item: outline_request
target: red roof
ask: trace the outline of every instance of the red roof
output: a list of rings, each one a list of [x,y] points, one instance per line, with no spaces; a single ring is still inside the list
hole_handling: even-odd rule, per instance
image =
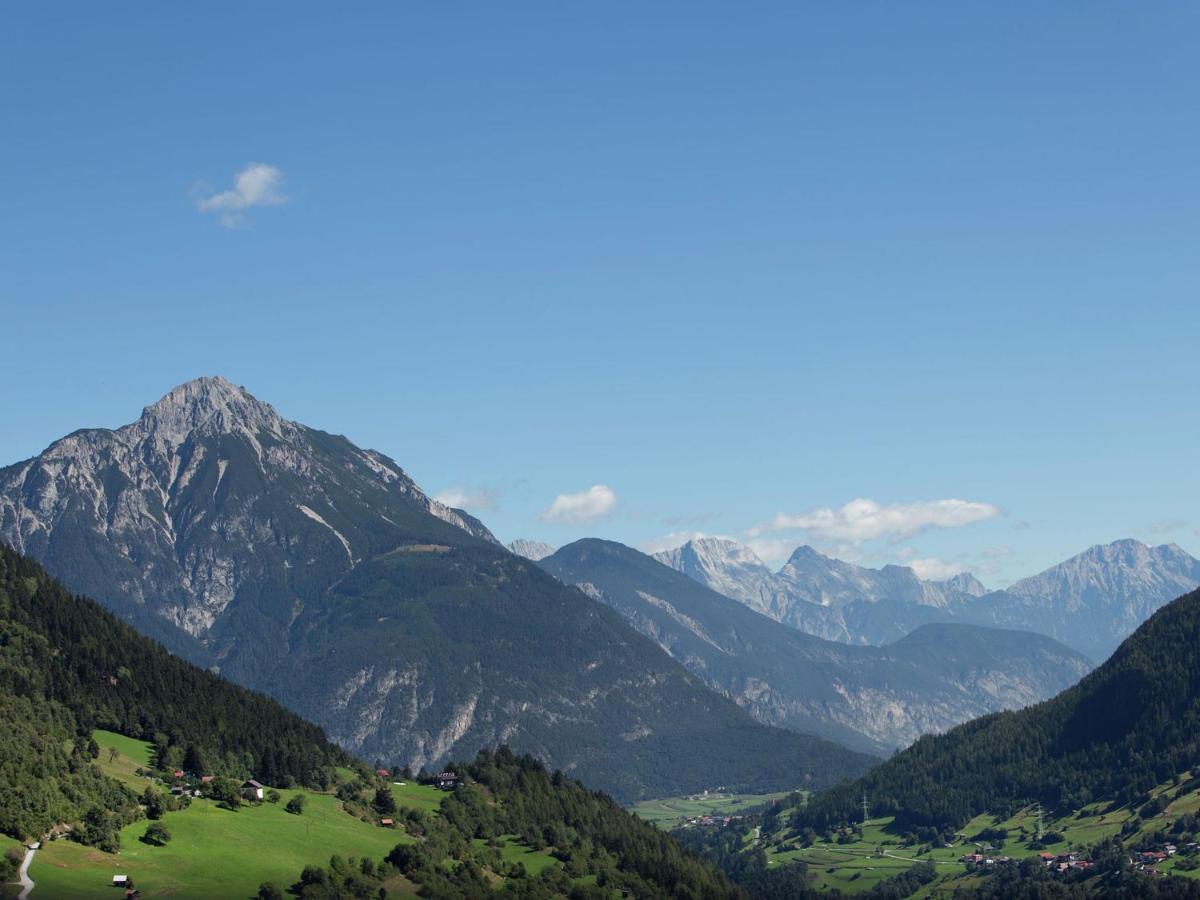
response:
[[[386,769],[381,769],[376,770],[376,774],[381,777],[390,777],[390,772]]]
[[[394,823],[391,818],[382,818],[380,824],[385,827],[391,827]]]
[[[181,770],[177,770],[173,773],[175,778],[183,778],[185,773]]]

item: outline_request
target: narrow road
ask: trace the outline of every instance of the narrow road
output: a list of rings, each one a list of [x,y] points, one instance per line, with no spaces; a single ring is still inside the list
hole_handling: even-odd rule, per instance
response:
[[[18,896],[18,900],[27,900],[35,885],[28,875],[28,870],[33,859],[36,851],[32,849],[27,849],[24,859],[19,869],[19,881],[22,886],[22,890]]]

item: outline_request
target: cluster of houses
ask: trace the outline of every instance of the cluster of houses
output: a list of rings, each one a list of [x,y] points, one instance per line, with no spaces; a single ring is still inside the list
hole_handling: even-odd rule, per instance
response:
[[[1171,843],[1166,843],[1159,850],[1140,851],[1135,854],[1131,860],[1134,866],[1140,871],[1145,871],[1152,874],[1156,873],[1158,865],[1181,852],[1181,847]],[[1188,842],[1182,849],[1186,854],[1194,854],[1200,851],[1200,843],[1194,842]]]
[[[1078,854],[1071,852],[1058,854],[1043,852],[1037,856],[1047,867],[1059,872],[1087,869],[1092,866],[1092,862],[1080,858]],[[959,859],[969,870],[982,867],[986,867],[1005,864],[1014,861],[1010,857],[1002,855],[992,855],[988,852],[992,849],[989,844],[982,852],[974,852],[963,856]]]
[[[1076,852],[1068,852],[1056,854],[1047,852],[1038,853],[1038,858],[1049,868],[1058,872],[1064,872],[1074,870],[1086,870],[1092,867],[1091,861],[1080,858]]]
[[[197,776],[176,769],[172,774],[175,782],[170,789],[171,794],[177,796],[185,795],[199,798],[205,796],[204,791],[214,780],[216,776],[210,775]],[[265,786],[253,779],[247,779],[241,786],[241,793],[244,799],[251,801],[263,801]]]
[[[705,815],[701,816],[695,816],[683,819],[681,824],[685,827],[701,826],[706,827],[714,826],[719,827],[727,827],[733,823],[744,819],[744,816],[738,815],[728,815],[720,816]]]

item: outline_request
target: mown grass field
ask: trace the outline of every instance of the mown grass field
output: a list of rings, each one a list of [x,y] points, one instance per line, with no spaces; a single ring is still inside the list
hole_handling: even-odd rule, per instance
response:
[[[168,813],[163,820],[172,833],[172,840],[163,847],[147,845],[140,840],[148,824],[144,819],[122,830],[120,854],[112,854],[64,840],[50,842],[38,853],[29,873],[36,883],[32,898],[112,897],[111,879],[116,873],[130,876],[145,897],[206,898],[251,897],[263,881],[274,881],[283,889],[295,882],[306,864],[326,864],[332,854],[381,859],[398,843],[413,840],[401,830],[385,829],[350,816],[333,795],[282,789],[280,804],[243,805],[238,811],[223,810],[208,800],[195,800],[187,810]],[[97,734],[103,768],[132,770],[146,761],[138,755],[147,746],[116,735]],[[302,816],[291,815],[282,808],[292,796],[303,793],[308,801]],[[110,761],[105,747],[118,746],[120,757]],[[147,780],[131,776],[144,787]]]
[[[640,817],[660,827],[669,829],[679,823],[680,819],[709,815],[726,815],[737,814],[777,799],[789,796],[789,791],[766,794],[709,794],[641,801],[630,809]]]
[[[205,799],[194,800],[187,809],[166,814],[163,820],[173,836],[165,846],[153,846],[140,841],[149,823],[144,819],[122,829],[120,854],[111,854],[62,839],[47,843],[36,857],[30,873],[36,884],[32,897],[46,900],[111,897],[119,893],[111,886],[113,875],[128,875],[145,898],[251,898],[265,880],[285,889],[296,881],[306,864],[327,865],[330,856],[384,858],[396,844],[414,840],[401,829],[384,829],[348,814],[334,795],[281,788],[279,804],[244,805],[234,812]],[[111,732],[99,731],[92,734],[100,748],[99,768],[140,793],[151,781],[135,770],[150,765],[152,745]],[[407,781],[389,786],[398,806],[436,815],[446,794],[434,787]],[[521,862],[530,876],[558,863],[548,850],[532,850],[510,834],[500,852],[507,863]],[[399,875],[387,881],[388,897],[415,897],[416,886]],[[299,793],[306,797],[304,813],[298,816],[285,812],[286,802]],[[17,886],[0,887],[0,898],[16,897]],[[5,837],[0,850],[20,844]],[[345,769],[342,777],[351,778],[355,773]]]
[[[928,845],[905,846],[900,836],[890,831],[891,817],[868,820],[859,838],[845,844],[818,842],[804,849],[791,842],[766,848],[770,865],[783,865],[794,860],[807,862],[814,887],[823,890],[835,888],[848,893],[861,893],[885,878],[899,873],[921,861],[933,861],[939,873],[938,879],[914,895],[918,897],[946,896],[975,882],[978,877],[967,873],[959,858],[982,847],[983,842],[972,839],[986,828],[1000,828],[1009,832],[1009,839],[993,853],[1020,860],[1043,851],[1028,846],[1037,826],[1037,811],[1030,807],[1005,820],[986,815],[978,816],[959,831],[962,836],[953,847],[936,849]],[[1136,810],[1125,807],[1108,812],[1104,803],[1086,807],[1081,814],[1060,819],[1044,818],[1043,829],[1063,834],[1063,841],[1049,846],[1046,851],[1057,853],[1085,849],[1106,838],[1119,834],[1126,823],[1136,816]],[[1151,792],[1152,796],[1165,796],[1170,803],[1162,813],[1144,820],[1137,833],[1127,839],[1128,844],[1170,826],[1178,816],[1200,811],[1200,791],[1181,792],[1177,786],[1165,783]],[[1200,878],[1200,871],[1175,870],[1178,858],[1159,867],[1161,871]],[[1185,782],[1191,773],[1183,774],[1180,782]]]
[[[433,786],[419,784],[409,781],[397,783],[393,782],[390,787],[391,792],[398,806],[408,808],[413,808],[432,813],[436,813],[446,793]]]
[[[559,863],[548,850],[535,850],[521,843],[516,835],[502,835],[500,839],[505,842],[500,851],[501,855],[505,862],[510,864],[518,862],[522,863],[529,876],[536,876],[548,867]],[[481,848],[486,846],[486,841],[476,838],[472,843]]]
[[[104,773],[126,784],[139,793],[150,783],[147,778],[135,774],[136,770],[150,766],[153,747],[150,743],[131,738],[112,732],[98,730],[93,732],[93,738],[100,747],[100,754],[96,762]],[[112,751],[116,751],[116,755],[112,756]]]

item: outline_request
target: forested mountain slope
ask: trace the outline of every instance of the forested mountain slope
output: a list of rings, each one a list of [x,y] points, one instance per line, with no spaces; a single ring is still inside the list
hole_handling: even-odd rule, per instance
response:
[[[1019,708],[1041,700],[1073,684],[1091,668],[1081,655],[1042,635],[960,624],[926,625],[905,638],[882,647],[853,646],[820,639],[788,627],[706,587],[649,556],[615,542],[587,538],[564,547],[538,563],[550,573],[620,611],[633,626],[659,644],[698,677],[751,712],[761,721],[819,735],[884,755],[926,733],[939,732],[973,717],[1004,708]]]
[[[16,836],[37,835],[58,821],[76,821],[92,807],[121,815],[133,809],[133,795],[94,768],[88,746],[90,731],[100,727],[155,742],[165,764],[182,765],[184,758],[203,759],[211,772],[257,777],[274,784],[327,785],[332,767],[349,761],[345,753],[327,741],[322,731],[269,699],[229,683],[174,656],[87,598],[73,596],[34,563],[0,544],[0,832]]]
[[[796,823],[823,826],[855,820],[865,793],[875,815],[895,815],[897,826],[904,828],[958,826],[983,811],[1003,815],[1036,800],[1057,811],[1072,810],[1095,800],[1127,802],[1159,783],[1195,766],[1200,750],[1200,591],[1183,596],[1161,609],[1124,642],[1104,665],[1053,699],[1025,710],[982,717],[940,736],[924,738],[858,780],[816,796],[795,813]]]

